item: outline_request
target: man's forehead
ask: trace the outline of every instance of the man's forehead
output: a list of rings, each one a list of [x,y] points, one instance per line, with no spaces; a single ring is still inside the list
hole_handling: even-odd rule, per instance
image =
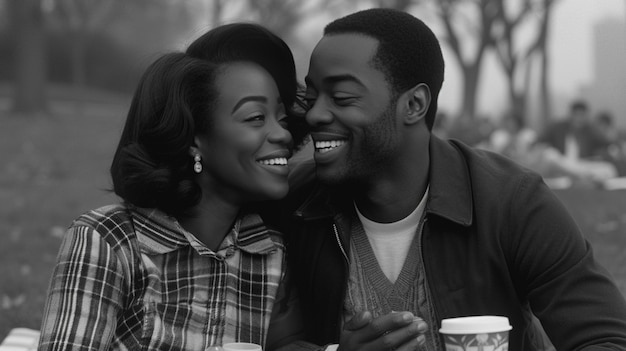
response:
[[[357,34],[348,33],[346,34],[337,34],[327,35],[323,37],[313,50],[310,61],[309,74],[313,70],[321,71],[325,72],[337,70],[344,70],[344,73],[336,72],[338,74],[344,74],[350,71],[365,67],[370,65],[371,60],[375,53],[378,45],[377,41],[369,37]]]
[[[326,35],[320,39],[313,52],[313,55],[319,54],[323,54],[324,56],[358,58],[368,59],[372,57],[378,47],[378,41],[371,37],[356,33],[343,33],[339,34],[332,34]]]

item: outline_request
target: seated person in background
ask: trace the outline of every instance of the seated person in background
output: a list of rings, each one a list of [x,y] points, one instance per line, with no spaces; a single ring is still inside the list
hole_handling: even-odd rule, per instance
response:
[[[538,154],[538,166],[542,166],[545,171],[541,172],[545,177],[554,177],[565,176],[570,177],[573,181],[584,182],[601,183],[618,175],[617,170],[613,164],[603,159],[611,142],[602,132],[598,125],[589,120],[589,113],[587,104],[582,101],[576,101],[571,104],[569,116],[564,120],[555,122],[548,126],[539,136],[532,151]]]
[[[211,61],[200,59],[189,53],[172,53],[161,56],[145,72],[135,92],[111,167],[112,187],[123,202],[87,212],[76,219],[65,234],[51,281],[41,329],[40,350],[203,350],[210,346],[235,341],[252,342],[264,346],[273,342],[268,334],[272,322],[271,318],[285,273],[285,248],[282,234],[268,226],[258,212],[261,202],[283,198],[288,192],[288,160],[296,142],[288,127],[289,120],[295,117],[298,86],[292,52],[282,40],[262,27],[250,24],[231,24],[214,29],[198,39],[187,50],[192,53],[208,48],[220,54]]]
[[[479,147],[505,155],[518,163],[531,169],[542,175],[551,187],[570,187],[576,182],[585,182],[602,181],[614,177],[616,173],[612,165],[607,162],[596,160],[588,160],[568,158],[554,148],[542,143],[537,143],[537,133],[532,129],[525,127],[522,117],[512,113],[504,116],[499,125],[490,136],[489,142]]]
[[[584,101],[578,100],[571,103],[569,114],[564,120],[556,121],[549,125],[539,136],[537,142],[545,144],[552,147],[569,159],[592,159],[600,156],[610,143],[610,141],[601,130],[597,124],[593,124],[589,116],[589,109],[587,105]]]
[[[599,113],[596,118],[596,120],[598,127],[610,144],[603,152],[601,156],[606,161],[611,163],[615,166],[620,177],[626,177],[626,130],[618,128],[614,121],[613,115],[605,111]]]

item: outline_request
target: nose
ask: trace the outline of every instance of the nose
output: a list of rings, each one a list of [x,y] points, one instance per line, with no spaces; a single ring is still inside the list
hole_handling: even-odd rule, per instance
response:
[[[273,123],[270,124],[269,131],[268,140],[273,143],[281,144],[286,145],[290,145],[293,141],[292,135],[289,130],[285,128],[281,125],[277,119],[272,119]]]
[[[313,127],[325,124],[330,124],[333,118],[331,113],[328,109],[322,98],[318,98],[313,105],[306,113],[305,118],[308,124]]]

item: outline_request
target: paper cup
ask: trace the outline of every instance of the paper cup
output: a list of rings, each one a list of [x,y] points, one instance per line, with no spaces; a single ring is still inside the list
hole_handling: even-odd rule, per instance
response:
[[[226,351],[262,351],[262,347],[260,345],[252,343],[239,342],[236,342],[232,343],[227,343],[222,346],[223,350]]]
[[[507,317],[497,316],[470,316],[464,317],[451,318],[442,320],[441,329],[438,331],[442,334],[446,347],[446,351],[508,351],[509,332],[512,328]]]

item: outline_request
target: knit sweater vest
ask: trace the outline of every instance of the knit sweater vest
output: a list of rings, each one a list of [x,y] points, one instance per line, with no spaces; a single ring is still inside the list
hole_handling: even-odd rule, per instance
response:
[[[421,251],[421,234],[424,218],[422,217],[401,271],[395,283],[391,283],[381,269],[361,224],[355,214],[351,221],[350,274],[345,302],[344,304],[346,317],[350,317],[361,311],[369,311],[376,317],[395,311],[409,311],[423,319],[429,326],[426,336],[426,346],[421,350],[443,350],[432,305],[428,293],[427,282],[425,277]]]

